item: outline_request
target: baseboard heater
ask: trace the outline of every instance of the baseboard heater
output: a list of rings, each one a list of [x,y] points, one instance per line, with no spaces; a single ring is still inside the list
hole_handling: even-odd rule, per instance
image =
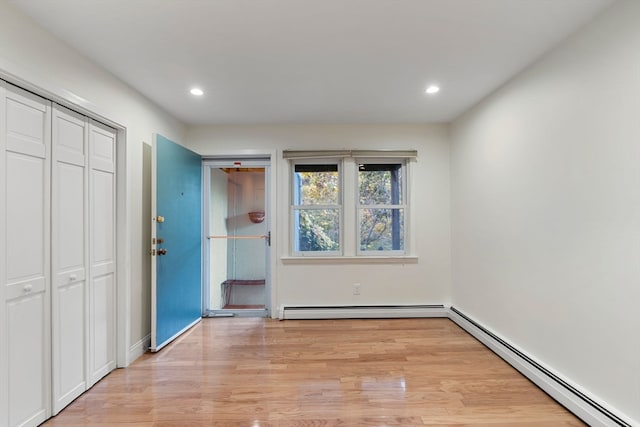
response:
[[[443,305],[365,305],[331,306],[292,306],[284,305],[280,307],[279,317],[281,320],[288,319],[313,319],[380,318],[408,318],[431,317],[447,317],[449,312],[448,308]]]
[[[632,427],[632,423],[625,420],[610,410],[533,359],[512,345],[452,306],[449,312],[449,318],[460,326],[521,373],[561,404],[591,426],[613,426]]]

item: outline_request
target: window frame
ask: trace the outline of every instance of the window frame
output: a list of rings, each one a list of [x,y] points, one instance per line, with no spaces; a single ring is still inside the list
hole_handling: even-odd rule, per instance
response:
[[[415,226],[413,222],[413,164],[417,159],[418,150],[395,150],[283,150],[283,157],[287,162],[289,219],[287,229],[289,248],[281,258],[285,262],[306,262],[350,262],[417,262],[418,257],[415,253],[415,242],[411,235]],[[296,244],[295,237],[300,235],[296,232],[294,218],[295,210],[301,205],[294,205],[295,177],[295,168],[296,164],[337,164],[339,175],[339,251],[295,251]],[[377,164],[400,164],[402,177],[401,204],[390,206],[403,209],[403,248],[399,250],[360,250],[360,207],[365,205],[360,205],[358,167],[360,163]],[[320,209],[328,206],[311,205],[313,209]]]
[[[408,220],[409,205],[407,185],[408,185],[408,163],[407,159],[397,158],[355,158],[355,176],[354,178],[355,190],[354,200],[355,204],[355,210],[356,256],[375,256],[384,257],[403,256],[407,254],[408,234],[409,225]],[[361,212],[365,209],[399,209],[402,213],[402,233],[400,237],[402,244],[402,249],[380,250],[366,250],[361,248]],[[380,165],[400,165],[399,171],[400,175],[399,181],[400,185],[400,190],[399,195],[400,203],[396,204],[369,204],[365,205],[361,204],[360,195],[360,184],[359,173],[361,164]]]
[[[344,203],[343,196],[344,178],[342,159],[328,157],[330,158],[324,158],[297,160],[293,160],[289,163],[291,168],[289,181],[290,193],[289,227],[291,255],[297,257],[331,257],[342,256],[344,252]],[[296,211],[306,210],[310,211],[315,210],[327,210],[330,209],[337,209],[338,213],[338,250],[330,251],[308,251],[296,250],[296,240],[299,230],[297,230]],[[311,205],[295,204],[296,197],[295,193],[297,186],[295,182],[296,178],[296,165],[336,165],[338,174],[338,192],[336,205],[326,204]]]

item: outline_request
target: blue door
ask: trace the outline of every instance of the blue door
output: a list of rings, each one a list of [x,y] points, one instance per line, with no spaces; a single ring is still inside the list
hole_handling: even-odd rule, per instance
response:
[[[202,161],[199,155],[160,135],[156,135],[152,152],[152,213],[153,217],[152,238],[152,318],[151,351],[158,351],[200,320],[202,308],[202,208],[201,204],[202,196]]]

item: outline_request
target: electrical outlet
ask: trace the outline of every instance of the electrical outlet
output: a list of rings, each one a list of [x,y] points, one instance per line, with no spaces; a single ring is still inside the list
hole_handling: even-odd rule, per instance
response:
[[[360,283],[354,283],[353,286],[353,294],[356,295],[360,295],[361,285]]]

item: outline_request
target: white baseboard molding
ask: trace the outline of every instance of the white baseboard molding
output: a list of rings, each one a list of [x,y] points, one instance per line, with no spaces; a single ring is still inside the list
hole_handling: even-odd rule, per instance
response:
[[[617,426],[630,427],[638,425],[627,417],[610,408],[606,404],[598,402],[587,394],[549,370],[533,359],[522,352],[512,345],[473,320],[452,306],[449,311],[449,318],[482,343],[525,376],[558,402],[585,422],[590,426],[613,427]]]
[[[282,305],[279,311],[279,319],[335,319],[358,318],[408,318],[431,317],[448,317],[448,308],[443,305],[382,305],[366,306],[362,305],[346,306],[292,306]]]
[[[146,352],[149,348],[151,344],[151,336],[152,335],[148,334],[136,343],[132,345],[129,349],[128,360],[129,364],[130,364]]]

